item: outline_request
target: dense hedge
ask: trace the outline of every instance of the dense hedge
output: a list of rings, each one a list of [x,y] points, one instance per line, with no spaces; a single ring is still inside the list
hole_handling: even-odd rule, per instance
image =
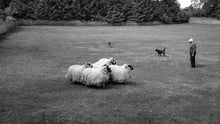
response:
[[[9,16],[5,17],[5,20],[4,21],[0,21],[0,34],[1,34],[5,33],[11,29],[13,29],[16,25],[16,20],[13,18]]]
[[[64,20],[70,20],[93,21],[102,21],[107,22],[111,24],[123,23],[124,22],[133,21],[139,23],[158,21],[165,23],[177,23],[188,22],[189,16],[180,10],[179,3],[178,5],[177,0],[11,0],[9,6],[14,13],[13,14],[14,18],[30,19],[53,20],[57,21]]]

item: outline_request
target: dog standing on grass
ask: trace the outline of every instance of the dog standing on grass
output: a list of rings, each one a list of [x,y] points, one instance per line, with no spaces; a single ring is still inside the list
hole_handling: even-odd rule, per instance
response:
[[[108,47],[111,48],[112,48],[111,42],[108,42]]]
[[[166,50],[165,52],[166,48],[165,46],[164,49],[160,50],[162,49],[155,49],[155,50],[158,54],[158,56],[162,56],[160,55],[166,56]]]

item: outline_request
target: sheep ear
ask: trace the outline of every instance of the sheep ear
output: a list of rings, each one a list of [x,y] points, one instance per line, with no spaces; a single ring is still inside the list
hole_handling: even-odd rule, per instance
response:
[[[116,60],[113,58],[111,58],[111,63],[112,65],[116,65]]]
[[[129,70],[134,70],[134,67],[132,65],[128,65],[128,67],[131,69]]]
[[[87,68],[92,67],[92,64],[90,62],[86,62],[85,67]]]

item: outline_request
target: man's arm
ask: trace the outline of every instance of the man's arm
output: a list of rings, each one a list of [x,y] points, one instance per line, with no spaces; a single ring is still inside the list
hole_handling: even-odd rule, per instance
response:
[[[192,56],[195,56],[196,52],[196,45],[194,44],[190,47],[192,47]]]

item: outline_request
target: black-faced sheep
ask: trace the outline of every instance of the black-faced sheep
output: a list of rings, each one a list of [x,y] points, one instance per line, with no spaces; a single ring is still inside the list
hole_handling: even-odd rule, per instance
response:
[[[105,64],[110,65],[115,65],[116,64],[116,60],[115,59],[111,57],[112,58],[106,59],[108,58],[103,58],[96,62],[97,63],[92,64],[94,68],[99,67],[101,67],[105,65]]]
[[[110,65],[104,65],[104,66],[96,68],[87,68],[83,70],[82,74],[82,78],[83,84],[85,84],[87,86],[105,87],[105,85],[109,80],[109,78],[111,70],[109,66]]]
[[[114,82],[115,83],[123,83],[127,81],[131,76],[130,74],[131,70],[135,69],[133,68],[134,67],[128,64],[125,64],[121,66],[115,65],[110,65],[111,71],[110,77],[110,81]]]
[[[77,83],[81,83],[81,79],[83,70],[87,68],[92,68],[92,64],[88,62],[83,65],[73,65],[69,67],[67,72],[65,76],[66,78],[72,82]]]

